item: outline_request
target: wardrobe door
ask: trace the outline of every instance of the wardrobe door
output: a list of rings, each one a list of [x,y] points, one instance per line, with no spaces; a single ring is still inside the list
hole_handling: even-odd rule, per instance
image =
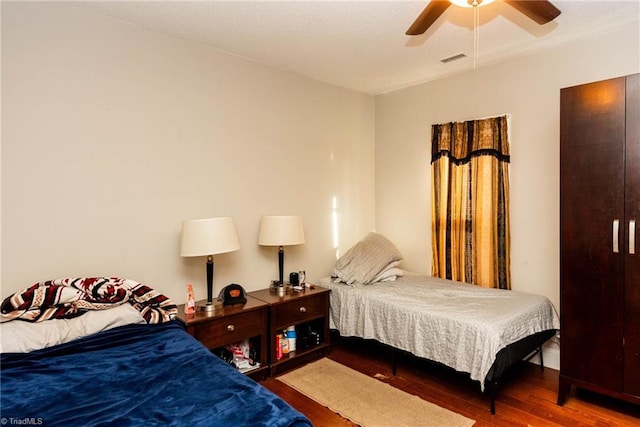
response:
[[[623,386],[623,372],[624,242],[624,196],[625,88],[625,78],[618,78],[561,90],[561,165],[560,170],[561,218],[561,384],[566,379],[621,393]]]
[[[627,77],[626,94],[627,98],[626,105],[626,193],[626,222],[627,246],[625,250],[625,360],[624,392],[640,398],[640,247],[638,239],[640,235],[640,73]]]

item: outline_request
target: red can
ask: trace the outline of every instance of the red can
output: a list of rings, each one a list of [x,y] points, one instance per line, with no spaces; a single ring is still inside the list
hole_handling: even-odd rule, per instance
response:
[[[282,358],[282,354],[281,339],[282,339],[280,334],[277,334],[276,337],[276,359],[279,360]]]

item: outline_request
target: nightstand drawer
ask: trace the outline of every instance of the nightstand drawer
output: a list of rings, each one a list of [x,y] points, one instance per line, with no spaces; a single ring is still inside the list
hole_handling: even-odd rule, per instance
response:
[[[198,324],[195,330],[195,338],[201,342],[208,348],[212,348],[244,340],[245,338],[256,335],[261,335],[263,328],[267,325],[262,325],[262,320],[261,311],[254,311],[250,312],[242,313],[227,318],[223,317],[207,323]]]
[[[277,305],[274,312],[276,325],[283,327],[326,315],[327,309],[325,298],[311,297],[313,298],[303,298],[291,300],[284,304]]]

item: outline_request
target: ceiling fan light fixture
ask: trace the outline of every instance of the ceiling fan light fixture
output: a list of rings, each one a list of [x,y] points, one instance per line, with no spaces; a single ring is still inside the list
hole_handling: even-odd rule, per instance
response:
[[[494,0],[431,0],[423,11],[414,21],[405,34],[411,36],[424,34],[452,4],[467,8],[472,7],[474,11],[474,28],[477,28],[479,19],[479,6],[485,6]],[[561,12],[549,0],[504,0],[505,3],[522,13],[537,23],[543,25],[555,19]]]
[[[484,6],[489,4],[493,2],[495,0],[448,0],[452,3],[457,6],[469,8],[470,7],[480,6]]]

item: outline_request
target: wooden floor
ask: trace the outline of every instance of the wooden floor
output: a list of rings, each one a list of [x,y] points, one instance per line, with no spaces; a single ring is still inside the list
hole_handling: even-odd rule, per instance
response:
[[[406,392],[475,420],[475,427],[495,426],[640,426],[640,407],[582,390],[577,390],[573,387],[567,403],[561,407],[556,404],[558,379],[558,371],[546,368],[543,373],[537,365],[523,362],[512,369],[499,388],[496,401],[496,414],[491,416],[488,396],[480,392],[478,383],[472,381],[466,376],[426,361],[406,356],[399,357],[397,374],[392,376],[389,349],[374,342],[355,339],[339,339],[334,342],[329,358],[370,376],[381,374],[386,382]],[[329,426],[354,426],[354,424],[275,379],[271,378],[261,383],[273,391],[310,419],[316,427]]]

